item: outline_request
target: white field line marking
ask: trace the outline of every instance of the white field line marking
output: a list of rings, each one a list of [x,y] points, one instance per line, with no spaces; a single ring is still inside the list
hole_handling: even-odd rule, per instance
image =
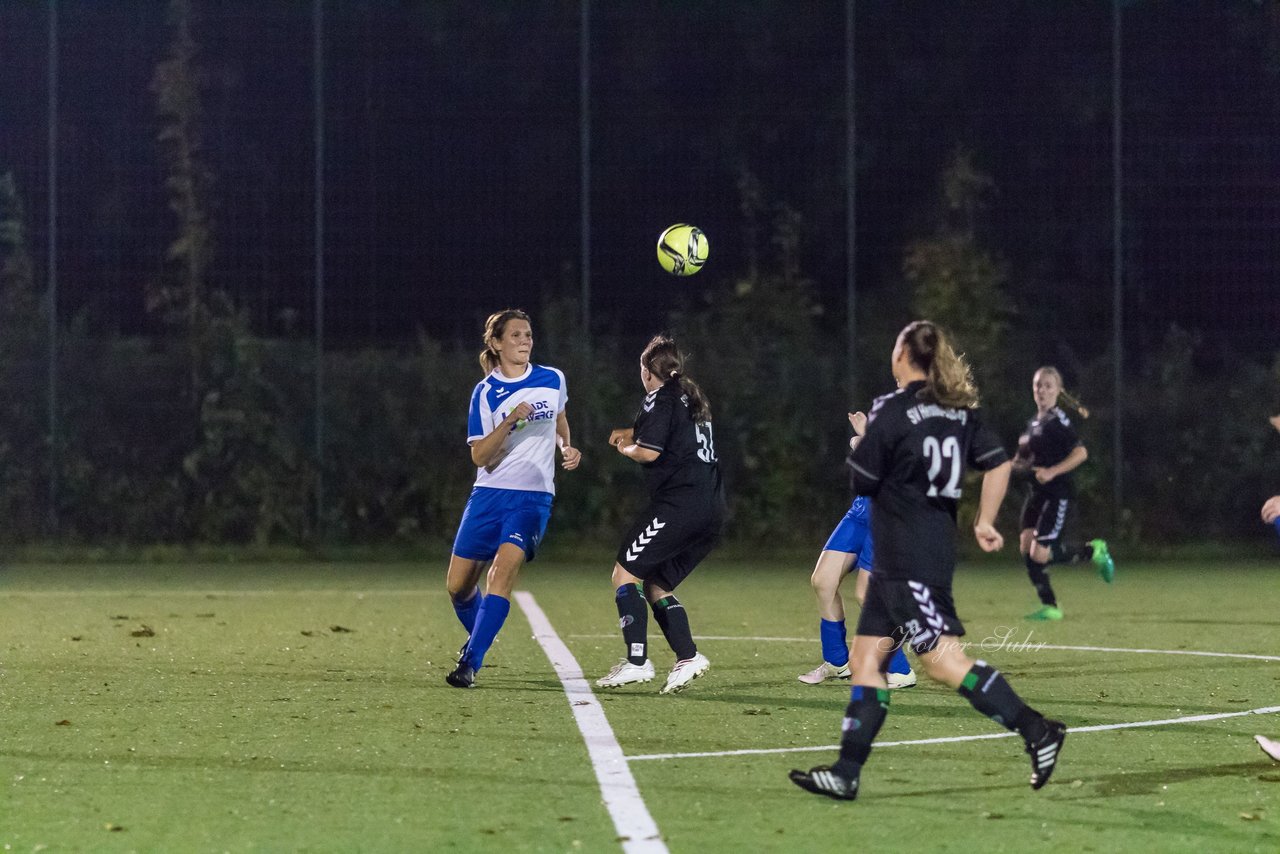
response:
[[[526,591],[516,591],[513,596],[531,625],[536,639],[551,663],[562,684],[590,757],[601,791],[604,803],[612,818],[626,854],[666,854],[668,850],[642,798],[621,748],[577,661],[558,635],[532,595]]]
[[[1068,732],[1075,733],[1093,732],[1210,721],[1253,715],[1273,714],[1280,712],[1280,706],[1270,706],[1251,710],[1226,713],[1205,714],[1167,719],[1068,728]],[[832,745],[766,749],[748,749],[731,751],[637,755],[628,757],[628,761],[656,760],[773,754],[839,750],[839,744]],[[952,743],[1013,737],[1018,734],[1013,732],[1003,732],[976,735],[932,738],[891,742],[876,742],[875,748],[916,745]]]
[[[1044,644],[1033,641],[1017,641],[1005,644],[998,638],[992,638],[994,645],[985,648],[982,641],[970,642],[969,647],[976,652],[1033,652],[1044,650],[1107,652],[1111,653],[1177,655],[1228,658],[1280,662],[1280,655],[1272,655],[1183,650],[1172,650],[1137,648],[1117,648],[1092,646]],[[733,641],[817,643],[817,638],[772,637],[764,636],[709,636],[697,635],[695,640],[720,641]],[[617,639],[616,634],[575,634],[567,637],[585,639],[606,638]]]

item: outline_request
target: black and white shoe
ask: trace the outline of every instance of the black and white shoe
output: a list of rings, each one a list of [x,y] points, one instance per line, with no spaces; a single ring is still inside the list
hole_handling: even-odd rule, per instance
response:
[[[789,775],[790,781],[809,792],[823,795],[840,800],[853,800],[857,797],[859,781],[855,779],[851,780],[839,775],[828,766],[817,766],[808,771],[792,770]]]
[[[1030,781],[1032,788],[1037,790],[1046,784],[1054,770],[1064,743],[1067,729],[1065,723],[1045,718],[1044,723],[1046,728],[1043,734],[1033,741],[1027,739],[1025,749],[1031,758],[1032,770]]]
[[[476,675],[476,670],[468,663],[463,661],[458,664],[457,668],[446,676],[446,682],[450,685],[457,688],[470,688],[474,687]]]

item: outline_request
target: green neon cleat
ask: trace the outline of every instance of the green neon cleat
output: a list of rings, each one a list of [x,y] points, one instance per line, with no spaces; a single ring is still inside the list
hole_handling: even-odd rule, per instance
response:
[[[1064,614],[1062,610],[1056,606],[1050,605],[1045,605],[1036,611],[1025,616],[1025,619],[1033,621],[1059,621],[1064,618]]]
[[[1113,582],[1115,574],[1115,563],[1109,552],[1107,544],[1103,539],[1095,539],[1089,542],[1093,550],[1092,560],[1096,567],[1100,578],[1109,584]]]

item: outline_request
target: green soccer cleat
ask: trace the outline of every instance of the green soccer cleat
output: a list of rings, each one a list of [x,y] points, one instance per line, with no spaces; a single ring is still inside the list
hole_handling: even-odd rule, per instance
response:
[[[1064,618],[1064,614],[1062,610],[1056,606],[1050,605],[1045,605],[1033,613],[1026,615],[1025,619],[1033,621],[1059,621]]]
[[[1109,552],[1107,544],[1103,539],[1095,539],[1089,542],[1093,550],[1092,561],[1096,566],[1100,578],[1109,584],[1113,582],[1115,574],[1115,563]]]

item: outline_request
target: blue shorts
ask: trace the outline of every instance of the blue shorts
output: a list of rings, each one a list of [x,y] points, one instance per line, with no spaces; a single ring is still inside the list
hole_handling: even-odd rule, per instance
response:
[[[872,571],[874,549],[869,525],[870,503],[866,497],[860,496],[854,499],[850,508],[830,536],[824,547],[825,550],[857,555],[856,568]]]
[[[502,543],[513,543],[525,551],[527,561],[532,561],[543,536],[550,516],[553,499],[551,493],[483,487],[474,487],[467,504],[453,544],[453,554],[466,559],[487,561],[493,559]]]

